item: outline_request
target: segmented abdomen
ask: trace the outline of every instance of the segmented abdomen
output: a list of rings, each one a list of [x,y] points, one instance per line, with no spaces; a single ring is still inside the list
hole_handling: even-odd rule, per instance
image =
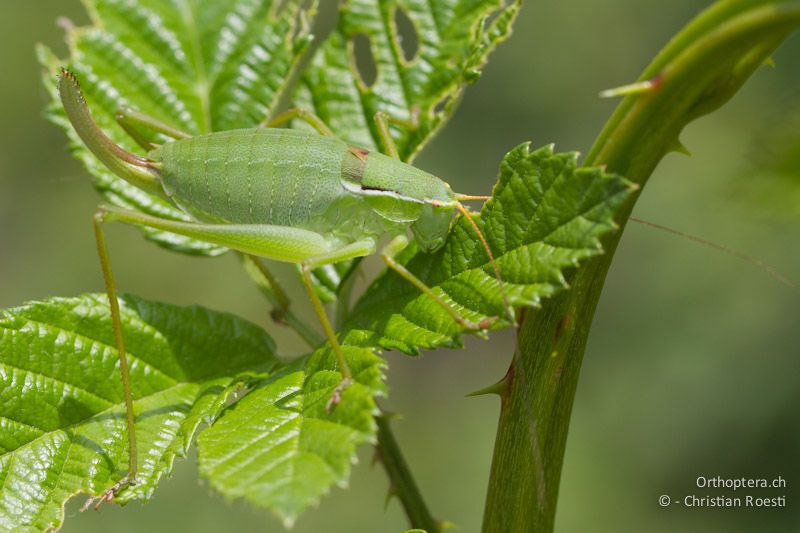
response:
[[[207,221],[222,220],[233,223],[268,224],[304,227],[327,210],[339,199],[348,194],[341,184],[342,159],[348,145],[339,140],[287,129],[247,129],[215,133],[169,143],[151,152],[150,157],[160,163],[165,190],[177,204],[198,218]]]

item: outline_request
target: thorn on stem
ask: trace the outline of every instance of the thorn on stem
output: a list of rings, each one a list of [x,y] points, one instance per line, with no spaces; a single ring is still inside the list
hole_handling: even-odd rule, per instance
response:
[[[692,155],[688,148],[678,139],[676,138],[672,143],[669,149],[670,152],[676,152],[682,154],[686,156],[691,157]]]
[[[610,98],[633,95],[649,93],[658,89],[663,82],[663,74],[659,74],[652,79],[641,81],[602,91],[598,94],[602,98]]]
[[[502,397],[507,393],[508,389],[508,382],[506,381],[506,377],[493,384],[478,390],[472,392],[465,395],[468,397],[474,397],[492,394],[496,394]]]
[[[376,464],[383,463],[383,458],[380,451],[380,448],[376,446],[370,463],[370,466],[374,467]]]
[[[285,314],[283,309],[273,308],[270,312],[270,316],[273,321],[274,322],[279,325],[284,326],[288,325],[285,319]]]
[[[389,488],[385,497],[384,504],[384,511],[388,508],[390,502],[393,497],[399,497],[399,493],[395,486],[392,483]]]

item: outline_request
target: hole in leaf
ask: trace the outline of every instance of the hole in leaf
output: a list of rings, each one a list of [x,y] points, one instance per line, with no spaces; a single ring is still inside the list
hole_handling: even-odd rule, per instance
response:
[[[434,116],[439,114],[444,113],[447,107],[450,103],[453,98],[453,94],[451,93],[446,94],[438,100],[433,109]]]
[[[406,62],[412,62],[415,58],[419,49],[419,37],[413,22],[405,11],[401,8],[397,7],[394,12],[395,37],[398,46],[402,52]]]
[[[495,22],[499,17],[507,9],[503,8],[499,8],[494,10],[495,11],[490,12],[484,21],[483,27],[484,31],[490,29]]]
[[[373,86],[377,78],[377,67],[371,46],[371,40],[366,34],[360,33],[353,37],[352,41],[352,52],[353,56],[352,60],[355,65],[355,70],[363,85],[368,88]]]

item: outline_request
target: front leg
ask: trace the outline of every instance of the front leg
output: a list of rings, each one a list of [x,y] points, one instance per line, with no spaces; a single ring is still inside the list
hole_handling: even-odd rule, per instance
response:
[[[387,266],[396,272],[402,277],[407,280],[444,309],[453,319],[457,323],[465,329],[472,331],[483,331],[488,329],[497,319],[497,317],[485,317],[476,323],[469,320],[462,316],[456,309],[437,294],[427,285],[404,266],[396,261],[395,256],[408,245],[408,240],[406,236],[402,235],[398,235],[382,250],[381,256]]]
[[[326,410],[330,411],[334,407],[341,401],[341,394],[352,382],[352,375],[340,344],[332,327],[321,302],[314,288],[311,277],[311,270],[319,266],[374,254],[376,245],[373,239],[365,239],[345,246],[332,252],[308,259],[301,264],[302,278],[312,304],[326,334],[337,359],[343,378],[326,405]]]

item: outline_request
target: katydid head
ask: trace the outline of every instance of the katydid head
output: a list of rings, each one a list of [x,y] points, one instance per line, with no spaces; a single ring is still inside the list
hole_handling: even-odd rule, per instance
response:
[[[359,190],[374,211],[385,219],[408,224],[421,251],[425,253],[435,252],[444,246],[453,218],[454,210],[459,211],[467,220],[479,238],[495,274],[510,323],[515,324],[514,313],[507,298],[500,274],[487,240],[461,201],[486,201],[491,197],[460,194],[453,191],[449,184],[423,171],[378,154],[370,154],[363,169],[355,175],[360,179]]]
[[[423,204],[418,217],[411,225],[411,229],[414,235],[416,241],[422,251],[427,253],[434,252],[443,246],[453,217],[452,211],[453,207],[438,201]]]
[[[437,179],[439,187],[435,195],[422,201],[422,206],[417,212],[416,217],[411,225],[411,229],[421,250],[427,253],[435,252],[444,245],[453,217],[454,210],[460,210],[463,214],[467,212],[459,200],[489,200],[489,196],[476,196],[459,194],[454,192],[448,183]],[[486,245],[482,235],[480,235],[482,242]],[[492,255],[486,246],[488,255]]]
[[[456,195],[446,182],[422,170],[382,154],[368,152],[364,150],[351,148],[346,154],[342,172],[353,181],[359,193],[379,216],[391,221],[406,224],[410,227],[421,250],[425,252],[434,252],[443,246],[453,217],[453,211],[457,202]]]

